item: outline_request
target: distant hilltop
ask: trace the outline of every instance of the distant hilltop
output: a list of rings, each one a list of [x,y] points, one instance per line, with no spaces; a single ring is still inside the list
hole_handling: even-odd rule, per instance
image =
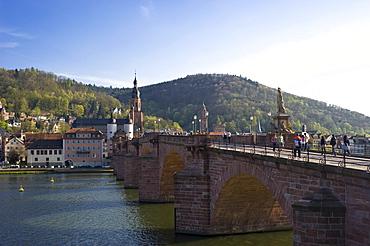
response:
[[[260,123],[263,132],[268,130],[271,119],[277,112],[276,98],[277,94],[277,88],[271,88],[241,76],[220,74],[197,74],[140,88],[142,101],[142,109],[145,115],[153,115],[178,122],[183,129],[188,130],[192,129],[193,116],[198,114],[204,102],[209,113],[209,127],[222,125],[232,132],[244,132],[255,131]],[[285,107],[290,117],[289,121],[296,132],[301,131],[302,125],[306,125],[307,130],[328,134],[340,135],[344,134],[361,135],[370,134],[370,118],[362,114],[316,100],[287,93],[284,93]],[[103,91],[124,103],[130,98],[130,89],[106,88],[90,86],[92,90]]]
[[[256,131],[257,126],[261,126],[262,131],[268,131],[272,116],[277,113],[276,98],[278,88],[271,88],[241,76],[218,74],[197,74],[148,86],[140,87],[143,114],[147,116],[157,116],[169,122],[177,122],[185,130],[189,131],[193,128],[194,115],[198,115],[203,104],[205,104],[209,113],[208,121],[210,128],[214,126],[224,126],[229,132],[243,132]],[[120,108],[123,115],[116,118],[123,118],[129,109],[129,103],[132,88],[116,88],[87,85],[69,78],[64,77],[32,68],[9,70],[0,67],[0,84],[1,102],[8,112],[13,112],[18,116],[23,114],[32,115],[47,114],[62,117],[70,116],[82,118],[111,118],[111,109]],[[315,130],[321,133],[340,135],[344,134],[359,135],[370,134],[370,118],[362,114],[312,99],[284,93],[286,111],[290,116],[289,122],[295,131],[300,131],[305,124],[309,131]]]

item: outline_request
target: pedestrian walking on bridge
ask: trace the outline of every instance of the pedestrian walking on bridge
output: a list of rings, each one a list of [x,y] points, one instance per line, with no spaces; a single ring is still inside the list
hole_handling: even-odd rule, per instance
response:
[[[321,155],[325,154],[326,152],[326,140],[323,134],[321,137],[320,143],[321,151]]]
[[[330,144],[332,148],[332,155],[335,156],[336,156],[335,148],[336,144],[336,139],[334,135],[335,134],[333,134],[330,141]]]
[[[277,140],[278,142],[277,137],[277,136],[275,133],[274,135],[271,139],[271,140],[273,147],[273,149],[274,153],[277,145]]]
[[[284,146],[284,138],[281,132],[280,135],[277,137],[278,141],[278,150],[281,151]]]
[[[294,159],[297,159],[297,154],[298,152],[298,157],[300,160],[301,156],[302,140],[300,136],[299,135],[298,133],[294,139],[295,148],[294,149]]]

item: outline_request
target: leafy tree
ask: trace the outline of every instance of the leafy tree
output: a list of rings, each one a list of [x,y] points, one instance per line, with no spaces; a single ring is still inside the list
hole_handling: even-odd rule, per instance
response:
[[[7,131],[11,131],[12,130],[10,126],[4,121],[0,121],[0,127]]]
[[[36,123],[31,121],[25,121],[27,122],[22,122],[21,125],[21,130],[23,130],[25,132],[38,132],[38,129],[36,127]]]
[[[10,164],[15,164],[19,162],[20,160],[20,153],[14,149],[13,149],[11,150],[10,150],[8,158]]]
[[[74,111],[76,116],[78,117],[82,117],[84,114],[84,106],[82,105],[77,105],[76,104],[75,109]]]
[[[66,122],[64,122],[60,121],[59,124],[60,129],[60,133],[63,133],[69,130],[70,130],[70,125]]]

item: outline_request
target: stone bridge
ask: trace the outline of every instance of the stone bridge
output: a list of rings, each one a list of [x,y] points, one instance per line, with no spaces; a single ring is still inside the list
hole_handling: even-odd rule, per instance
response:
[[[370,174],[365,171],[330,165],[322,165],[314,162],[294,160],[283,155],[269,155],[263,152],[224,149],[211,143],[215,141],[208,135],[176,136],[152,134],[148,136],[130,141],[123,144],[120,151],[112,159],[117,178],[125,180],[125,188],[139,188],[139,200],[143,202],[174,202],[175,214],[175,232],[180,233],[206,235],[233,234],[239,233],[293,229],[293,236],[294,245],[370,245]],[[294,138],[286,135],[285,139]]]

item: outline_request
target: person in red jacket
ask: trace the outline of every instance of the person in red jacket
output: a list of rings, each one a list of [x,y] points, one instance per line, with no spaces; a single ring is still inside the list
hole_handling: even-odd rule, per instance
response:
[[[298,133],[294,139],[295,148],[294,149],[294,159],[298,158],[297,157],[297,153],[298,153],[298,157],[299,159],[301,158],[301,154],[302,140],[300,136],[299,135]]]

